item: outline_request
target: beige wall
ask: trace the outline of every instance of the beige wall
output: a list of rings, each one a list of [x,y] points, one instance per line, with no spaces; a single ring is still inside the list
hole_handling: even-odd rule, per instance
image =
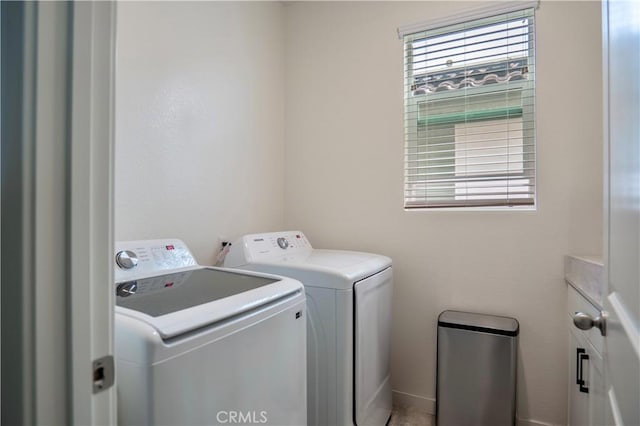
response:
[[[567,330],[564,318],[565,291],[562,276],[562,257],[565,253],[600,254],[602,244],[601,63],[599,3],[543,2],[537,12],[537,74],[538,210],[534,212],[403,211],[402,43],[395,34],[397,26],[444,16],[482,4],[455,2],[299,2],[282,6],[279,2],[235,3],[118,3],[118,43],[116,81],[116,240],[175,236],[185,240],[202,263],[212,263],[219,234],[232,238],[246,233],[287,228],[302,228],[316,246],[374,251],[393,257],[396,282],[394,301],[393,389],[429,406],[435,397],[435,323],[438,312],[452,308],[516,316],[520,321],[519,417],[560,424],[566,422]]]
[[[232,237],[245,233],[281,228],[283,219],[284,102],[284,35],[283,8],[280,3],[150,2],[119,2],[117,22],[115,213],[115,236],[117,240],[175,237],[185,240],[201,263],[211,263],[218,245],[218,236]]]
[[[518,317],[521,324],[518,399],[519,418],[559,424],[566,424],[567,362],[567,327],[563,311],[566,302],[562,256],[566,253],[602,254],[602,172],[600,4],[596,2],[542,2],[537,13],[537,111],[538,211],[404,211],[402,207],[403,175],[403,45],[395,33],[398,26],[440,17],[482,5],[477,2],[300,2],[286,6],[286,128],[285,227],[303,229],[316,247],[367,250],[392,256],[395,269],[393,344],[393,389],[419,397],[412,400],[430,405],[435,397],[436,316],[443,310],[452,308]]]

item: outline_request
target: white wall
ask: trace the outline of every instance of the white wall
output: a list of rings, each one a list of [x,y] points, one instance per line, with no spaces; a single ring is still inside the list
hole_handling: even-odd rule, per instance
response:
[[[537,13],[537,105],[538,211],[404,211],[402,207],[403,177],[403,46],[396,34],[396,27],[480,6],[479,2],[300,2],[286,6],[286,122],[285,227],[303,229],[315,246],[364,250],[387,254],[394,259],[395,279],[392,374],[394,390],[418,396],[414,400],[430,406],[435,396],[436,317],[442,310],[451,308],[514,316],[521,322],[518,409],[520,418],[560,424],[566,424],[567,362],[567,328],[563,312],[566,301],[562,257],[566,253],[602,254],[602,178],[600,5],[596,2],[542,2]]]
[[[218,236],[232,237],[245,233],[281,228],[283,220],[284,101],[284,27],[282,5],[276,2],[238,3],[210,2],[119,2],[117,18],[115,236],[117,240],[175,237],[184,239],[201,263],[212,263],[218,244]]]
[[[396,279],[393,354],[394,390],[416,396],[428,406],[435,396],[435,318],[441,310],[453,308],[516,316],[521,324],[519,387],[519,416],[559,424],[565,423],[567,358],[562,255],[566,253],[601,254],[602,196],[600,5],[596,2],[543,2],[537,12],[538,211],[534,212],[403,211],[402,43],[395,34],[396,27],[480,6],[479,2],[299,2],[283,6],[278,2],[216,3],[118,3],[118,43],[116,81],[116,240],[177,236],[185,240],[202,263],[212,263],[219,235],[234,237],[245,233],[288,228],[302,228],[317,247],[338,247],[385,253],[394,259]]]

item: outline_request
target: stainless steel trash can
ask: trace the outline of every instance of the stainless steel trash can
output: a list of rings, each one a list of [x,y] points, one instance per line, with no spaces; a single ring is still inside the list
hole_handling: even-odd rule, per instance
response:
[[[520,325],[516,319],[505,317],[454,311],[441,312],[438,318],[436,420],[438,426],[511,426],[515,425],[517,343]]]

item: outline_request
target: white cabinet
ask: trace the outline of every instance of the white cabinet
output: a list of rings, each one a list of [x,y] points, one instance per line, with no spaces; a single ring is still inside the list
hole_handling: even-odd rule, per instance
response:
[[[593,305],[568,284],[568,295],[567,318],[569,326],[569,350],[568,401],[569,405],[568,414],[568,425],[573,426],[580,426],[584,425],[597,426],[604,425],[604,403],[603,360],[602,356],[603,340],[599,330],[595,328],[585,331],[578,329],[573,323],[573,317],[576,312],[583,312],[595,318],[600,315],[600,310]]]

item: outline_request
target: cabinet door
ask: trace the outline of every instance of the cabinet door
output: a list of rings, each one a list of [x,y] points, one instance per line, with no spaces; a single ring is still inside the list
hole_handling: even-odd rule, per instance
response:
[[[589,424],[595,426],[606,425],[604,411],[605,403],[603,369],[604,365],[602,357],[589,343],[586,348],[589,356],[588,367],[588,379],[587,377],[589,392]]]
[[[580,355],[586,353],[586,342],[582,336],[570,330],[569,337],[570,344],[569,347],[569,372],[568,379],[569,391],[568,400],[569,404],[568,421],[568,426],[584,426],[589,425],[589,393],[581,392],[578,381],[581,377],[585,379],[585,373],[580,370],[580,367],[586,366],[586,360],[580,361]]]
[[[571,330],[569,334],[570,338],[569,357],[569,403],[568,426],[581,426],[585,425],[600,426],[605,424],[604,412],[605,404],[603,377],[603,359],[599,352],[589,343],[583,332]],[[582,380],[582,385],[578,382]]]

